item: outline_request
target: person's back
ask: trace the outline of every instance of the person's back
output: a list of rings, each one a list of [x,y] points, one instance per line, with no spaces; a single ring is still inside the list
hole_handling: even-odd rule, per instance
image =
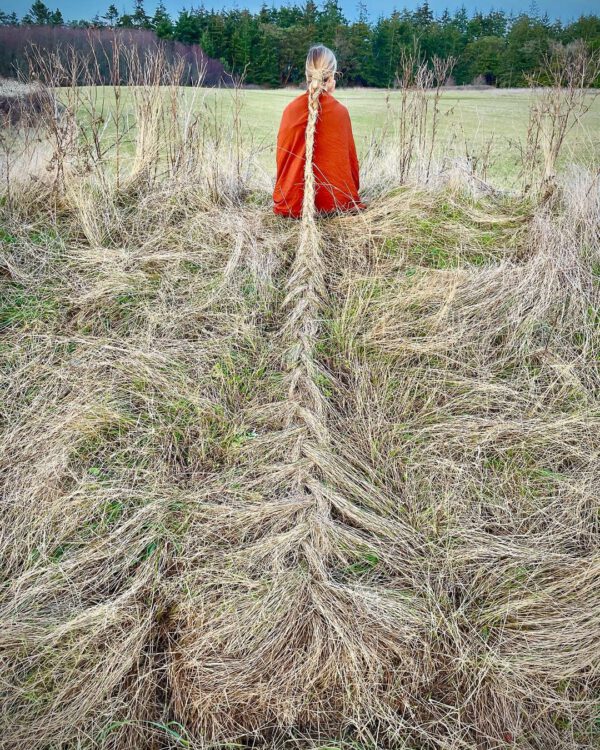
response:
[[[312,170],[314,175],[315,207],[318,212],[330,213],[339,210],[345,211],[365,207],[359,199],[359,166],[348,109],[329,92],[336,87],[329,82],[334,76],[325,74],[328,79],[324,85],[318,78],[318,90],[314,86],[288,104],[283,113],[277,139],[277,176],[273,196],[273,209],[276,214],[295,217],[301,217],[304,194],[306,145],[311,103],[319,112],[313,112],[313,129]],[[306,71],[311,80],[319,76],[319,71]]]

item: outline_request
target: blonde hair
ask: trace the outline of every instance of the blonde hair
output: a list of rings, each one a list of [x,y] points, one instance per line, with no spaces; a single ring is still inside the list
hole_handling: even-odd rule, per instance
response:
[[[302,218],[309,220],[314,218],[315,210],[315,184],[313,166],[314,143],[319,107],[319,101],[321,93],[326,90],[326,86],[336,73],[337,67],[337,61],[334,53],[326,46],[320,44],[311,46],[307,54],[305,70],[308,87],[308,117],[305,136],[306,150],[304,177],[304,191],[302,211]]]

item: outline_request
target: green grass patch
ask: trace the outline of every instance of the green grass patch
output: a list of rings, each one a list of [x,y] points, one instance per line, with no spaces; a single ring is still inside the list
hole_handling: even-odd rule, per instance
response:
[[[30,291],[20,284],[11,284],[2,293],[0,297],[0,331],[8,329],[14,329],[29,330],[51,322],[59,318],[60,312],[60,306],[58,300],[41,290],[37,292]]]

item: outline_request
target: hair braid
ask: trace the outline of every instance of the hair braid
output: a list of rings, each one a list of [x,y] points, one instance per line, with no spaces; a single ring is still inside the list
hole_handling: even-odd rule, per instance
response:
[[[324,89],[322,78],[315,76],[310,81],[308,87],[308,117],[305,136],[306,150],[304,172],[304,189],[302,211],[302,215],[303,219],[308,220],[314,219],[315,211],[315,180],[313,166],[314,147],[316,127],[319,111],[319,104],[320,94]]]
[[[308,116],[305,135],[304,191],[302,209],[302,216],[304,223],[314,221],[315,211],[315,181],[313,165],[315,135],[319,111],[321,93],[326,90],[328,81],[334,76],[337,68],[337,61],[332,51],[323,45],[315,45],[309,49],[306,62],[306,77],[308,85]]]
[[[326,440],[327,431],[322,421],[325,410],[324,397],[316,382],[319,369],[313,351],[320,327],[320,312],[326,301],[327,294],[322,244],[318,226],[315,220],[315,178],[313,168],[314,143],[319,110],[320,96],[336,69],[336,61],[332,51],[322,45],[317,45],[309,50],[306,66],[306,75],[308,86],[308,115],[305,134],[304,190],[302,208],[302,220],[297,248],[286,284],[286,295],[281,307],[292,308],[279,333],[289,338],[286,356],[288,367],[289,398],[294,407],[287,417],[302,426],[302,435],[313,434],[318,442]],[[298,443],[297,450],[301,452],[304,436]]]

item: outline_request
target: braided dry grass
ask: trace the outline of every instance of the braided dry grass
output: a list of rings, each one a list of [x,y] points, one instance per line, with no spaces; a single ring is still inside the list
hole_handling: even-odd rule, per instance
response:
[[[193,182],[136,183],[135,193],[106,192],[74,180],[54,214],[40,191],[22,198],[2,229],[2,430],[0,452],[3,490],[1,626],[2,740],[4,748],[154,748],[226,745],[418,748],[591,748],[597,740],[600,634],[598,328],[600,199],[597,180],[574,172],[546,207],[441,187],[387,190],[363,213],[303,225],[271,215],[268,194],[222,196],[217,204]]]

